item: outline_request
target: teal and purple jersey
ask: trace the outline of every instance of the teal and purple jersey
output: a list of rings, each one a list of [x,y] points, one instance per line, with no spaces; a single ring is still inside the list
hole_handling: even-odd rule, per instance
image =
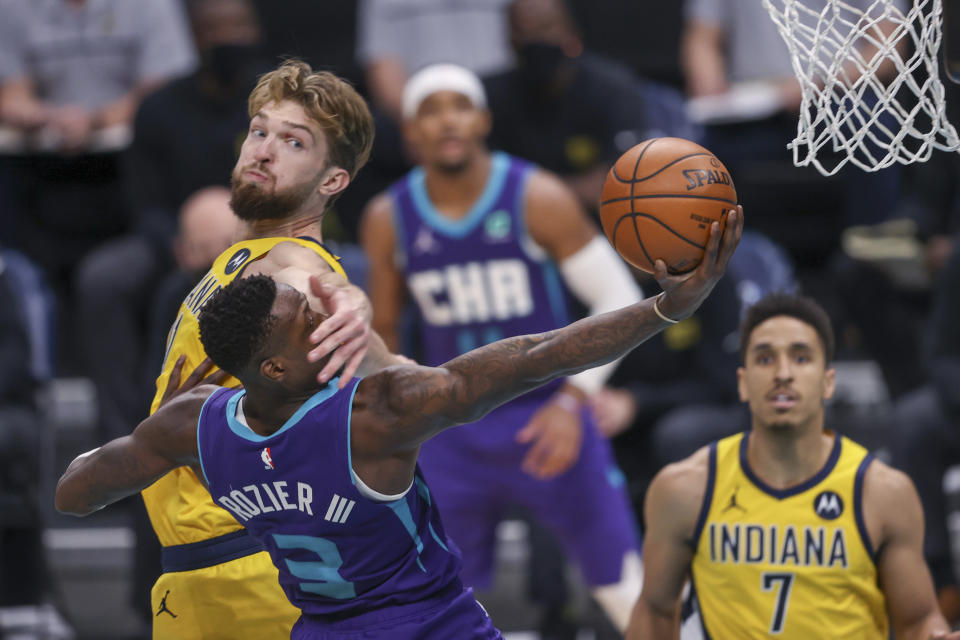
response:
[[[524,200],[527,180],[536,167],[527,162],[498,151],[491,156],[490,176],[482,193],[466,215],[455,221],[436,211],[427,193],[424,170],[416,168],[390,188],[400,265],[418,314],[423,363],[434,367],[475,348],[508,337],[552,330],[568,324],[568,300],[556,263],[530,237],[526,229]],[[540,403],[554,392],[561,381],[534,390],[513,402],[523,404]],[[511,403],[492,412],[483,423],[503,423],[503,415],[510,412]],[[470,438],[462,429],[455,437]]]
[[[524,212],[525,184],[534,167],[526,162],[503,153],[494,153],[491,158],[490,176],[483,193],[463,218],[454,221],[436,211],[427,194],[423,169],[417,168],[391,187],[401,263],[408,288],[420,312],[425,364],[435,366],[475,348],[506,337],[548,331],[568,323],[567,298],[555,264],[545,252],[532,241],[527,233]]]
[[[259,436],[246,425],[238,406],[245,394],[241,388],[214,391],[203,407],[198,424],[198,446],[203,474],[214,501],[231,513],[270,554],[279,571],[279,582],[291,602],[305,613],[299,627],[316,620],[315,626],[365,629],[395,619],[433,611],[465,597],[458,575],[461,564],[458,548],[447,539],[436,506],[418,468],[412,486],[401,496],[380,496],[363,485],[351,466],[350,425],[352,399],[359,380],[355,378],[344,390],[338,390],[335,379],[303,404],[289,420],[270,436]],[[303,629],[293,637],[309,637]]]

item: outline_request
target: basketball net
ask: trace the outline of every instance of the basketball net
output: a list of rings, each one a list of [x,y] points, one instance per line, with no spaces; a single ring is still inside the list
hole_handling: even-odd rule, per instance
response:
[[[762,0],[790,51],[793,68],[803,93],[796,138],[789,145],[795,166],[812,165],[824,175],[833,175],[848,162],[866,171],[876,171],[897,163],[907,164],[929,160],[933,150],[956,151],[960,146],[957,132],[945,115],[945,91],[938,72],[938,56],[942,35],[942,0],[866,0],[855,6],[841,0]],[[904,12],[902,7],[908,3],[912,6]]]

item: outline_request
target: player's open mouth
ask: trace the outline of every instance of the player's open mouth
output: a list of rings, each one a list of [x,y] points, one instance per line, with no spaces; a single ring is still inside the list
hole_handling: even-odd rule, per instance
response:
[[[768,394],[767,398],[775,409],[789,409],[796,405],[798,400],[796,396],[793,394],[782,392],[775,392],[777,393]]]

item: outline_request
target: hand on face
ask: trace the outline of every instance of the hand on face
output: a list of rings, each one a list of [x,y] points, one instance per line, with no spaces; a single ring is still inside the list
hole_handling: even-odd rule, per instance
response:
[[[369,318],[359,300],[349,294],[348,290],[323,282],[316,276],[311,275],[309,279],[310,291],[319,298],[324,307],[331,315],[321,322],[311,335],[311,341],[318,346],[309,352],[308,360],[315,363],[330,354],[330,359],[318,375],[317,380],[324,385],[339,371],[343,369],[339,384],[342,389],[355,374],[367,352],[370,336]]]

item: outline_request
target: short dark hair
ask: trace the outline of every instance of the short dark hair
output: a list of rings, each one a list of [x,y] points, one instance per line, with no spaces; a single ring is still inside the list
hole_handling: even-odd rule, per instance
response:
[[[818,335],[825,354],[825,362],[829,363],[834,359],[835,339],[831,321],[828,315],[821,305],[812,298],[783,292],[770,293],[747,309],[740,326],[740,361],[742,365],[746,360],[746,351],[752,331],[760,324],[774,316],[789,316],[811,326]]]
[[[248,366],[255,355],[262,349],[275,321],[271,312],[277,293],[276,283],[268,276],[257,275],[245,278],[238,278],[213,294],[201,309],[198,319],[201,342],[207,354],[217,366],[235,376]]]

